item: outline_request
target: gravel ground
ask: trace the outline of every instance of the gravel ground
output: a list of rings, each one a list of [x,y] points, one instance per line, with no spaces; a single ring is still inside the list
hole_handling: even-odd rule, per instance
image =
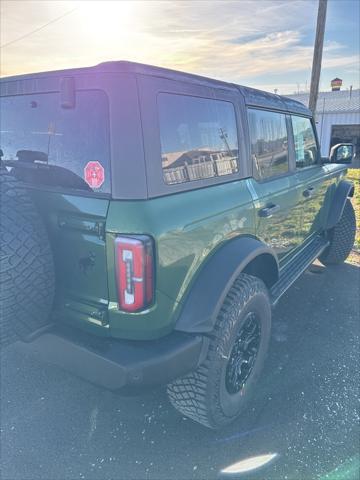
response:
[[[258,455],[278,454],[267,466],[249,473],[227,477],[265,480],[296,479],[330,479],[347,480],[359,478],[359,310],[360,254],[353,253],[350,263],[326,269],[318,264],[314,265],[295,283],[274,311],[272,344],[265,371],[254,402],[244,418],[220,432],[209,431],[177,414],[168,403],[163,388],[137,397],[122,397],[89,384],[24,352],[22,344],[18,343],[3,351],[1,357],[1,434],[2,480],[72,479],[213,479],[226,477],[220,470],[241,460]]]

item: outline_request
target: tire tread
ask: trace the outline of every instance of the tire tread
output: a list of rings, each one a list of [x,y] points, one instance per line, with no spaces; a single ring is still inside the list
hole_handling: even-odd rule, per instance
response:
[[[34,331],[44,326],[48,323],[54,295],[55,284],[53,258],[46,229],[26,187],[14,177],[8,174],[7,171],[1,170],[0,175],[0,344],[4,346],[17,340],[25,338]]]
[[[220,311],[212,334],[207,356],[203,364],[198,367],[197,370],[177,379],[168,385],[167,390],[168,396],[171,403],[180,413],[209,428],[217,428],[231,422],[234,418],[226,417],[217,407],[215,412],[211,405],[219,405],[219,398],[213,393],[211,398],[208,386],[211,380],[213,363],[221,353],[221,349],[224,339],[228,338],[232,329],[232,322],[228,320],[241,311],[251,298],[259,293],[264,294],[268,296],[267,290],[263,282],[258,278],[245,274],[241,274],[235,282],[226,297]]]
[[[340,264],[344,262],[352,250],[354,244],[356,229],[356,221],[354,209],[349,198],[347,200],[344,207],[343,213],[340,220],[333,229],[329,232],[330,240],[330,245],[319,258],[321,262],[325,265]]]

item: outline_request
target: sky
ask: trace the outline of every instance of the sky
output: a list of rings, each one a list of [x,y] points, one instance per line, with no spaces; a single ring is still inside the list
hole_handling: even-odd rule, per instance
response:
[[[216,0],[112,1],[0,0],[0,76],[95,65],[108,60],[131,60],[166,67],[216,78],[283,94],[309,90],[318,0]],[[360,0],[329,0],[327,15],[320,90],[330,90],[330,80],[336,77],[343,78],[343,88],[360,88],[360,31]]]

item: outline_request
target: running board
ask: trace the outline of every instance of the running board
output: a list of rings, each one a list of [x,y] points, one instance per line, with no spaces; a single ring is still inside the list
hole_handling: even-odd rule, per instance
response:
[[[330,243],[320,236],[317,236],[307,244],[300,252],[296,254],[294,258],[280,270],[280,276],[277,282],[270,290],[270,296],[272,305],[274,306],[286,291],[297,279],[320,255],[329,244]]]

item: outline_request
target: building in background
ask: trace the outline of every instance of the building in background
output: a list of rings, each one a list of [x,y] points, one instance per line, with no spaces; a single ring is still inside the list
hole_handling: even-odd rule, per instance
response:
[[[336,78],[331,81],[331,87],[332,91],[340,91],[342,84],[342,79],[336,77]]]
[[[354,166],[360,167],[360,89],[340,90],[340,86],[341,79],[336,78],[331,83],[332,88],[337,89],[327,92],[319,92],[315,118],[319,139],[321,146],[321,155],[324,157],[328,156],[332,146],[341,143],[353,143],[355,146],[355,151]],[[299,101],[308,106],[309,96],[308,92],[290,95],[289,97]]]

